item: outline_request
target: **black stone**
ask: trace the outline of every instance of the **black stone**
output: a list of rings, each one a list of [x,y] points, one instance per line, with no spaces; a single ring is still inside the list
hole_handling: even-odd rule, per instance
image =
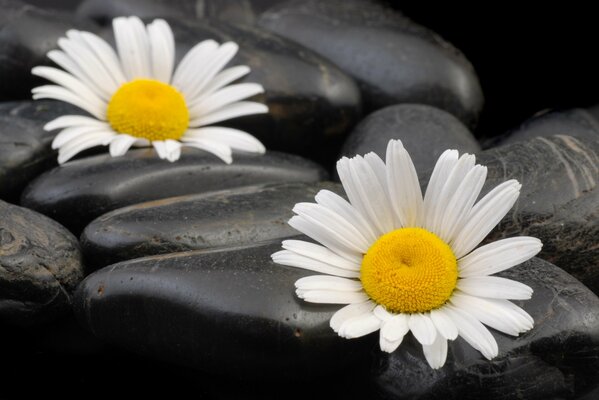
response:
[[[341,185],[324,182],[313,183],[295,183],[269,184],[229,190],[216,193],[184,196],[133,205],[104,214],[89,224],[82,233],[81,240],[82,250],[87,261],[86,266],[94,268],[106,266],[121,261],[151,255],[250,244],[298,235],[296,231],[286,223],[293,215],[292,209],[297,202],[313,202],[315,194],[322,189],[327,189],[342,193]]]
[[[21,101],[16,101],[0,102],[0,115],[8,117],[12,117],[30,120],[38,123],[40,129],[48,122],[62,115],[86,115],[85,111],[68,103],[54,100],[23,100]]]
[[[66,103],[42,100],[38,102],[26,101],[0,103],[0,198],[13,202],[18,201],[22,191],[28,182],[43,172],[52,168],[57,165],[57,153],[51,149],[51,143],[56,133],[43,131],[44,124],[61,115],[70,114],[78,114],[75,108]]]
[[[401,139],[404,145],[410,154],[417,171],[427,171],[432,170],[438,157],[447,149],[457,149],[461,153],[465,152],[472,153],[480,151],[480,146],[470,131],[455,117],[447,112],[431,106],[411,104],[402,104],[384,108],[369,115],[353,130],[346,140],[342,148],[342,156],[351,157],[355,155],[363,155],[369,152],[376,152],[384,161],[388,142],[392,139]]]
[[[74,14],[61,11],[41,9],[15,0],[0,0],[0,60],[0,99],[22,99],[31,97],[30,88],[42,84],[43,80],[35,77],[30,73],[33,66],[50,63],[46,56],[47,52],[56,48],[58,38],[63,36],[68,29],[81,29],[92,31],[96,30],[96,25],[91,22],[80,18],[76,18]]]
[[[73,161],[56,168],[40,176],[25,189],[21,201],[23,205],[43,213],[60,222],[77,234],[93,219],[111,210],[138,203],[182,195],[214,191],[271,182],[313,182],[326,179],[326,172],[313,162],[288,154],[273,152],[262,155],[235,152],[233,163],[229,166],[213,155],[197,149],[184,148],[180,159],[173,163],[159,159],[152,149],[140,149],[131,151],[122,157],[113,158],[106,154]]]
[[[561,269],[537,257],[519,266],[505,272],[501,276],[521,281],[535,290],[532,299],[519,304],[535,319],[535,327],[530,331],[515,338],[490,329],[499,346],[499,356],[489,362],[461,338],[449,343],[448,359],[444,367],[438,370],[431,370],[424,358],[421,347],[412,337],[408,337],[397,351],[387,356],[383,354],[379,366],[375,372],[376,391],[385,399],[493,399],[509,400],[514,399],[577,399],[599,386],[599,318],[596,311],[599,307],[599,299],[583,285]]]
[[[121,16],[127,16],[134,15],[141,18],[154,17],[164,17],[176,19],[181,18],[191,18],[198,17],[203,9],[204,1],[188,0],[178,0],[176,6],[173,6],[173,2],[168,0],[130,0],[126,1],[112,0],[83,0],[77,9],[76,14],[81,17],[90,18],[102,25],[110,25],[112,19]]]
[[[259,14],[274,5],[284,0],[177,0],[177,6],[173,7],[172,1],[166,0],[130,0],[125,2],[117,0],[84,0],[77,9],[77,15],[91,18],[102,24],[106,24],[113,18],[124,15],[136,15],[140,17],[154,17],[158,16],[175,18],[213,18],[237,24],[239,23],[250,24],[254,23]]]
[[[599,293],[599,228],[599,191],[597,187],[599,180],[599,140],[583,140],[568,136],[554,136],[550,137],[539,137],[484,151],[477,155],[477,163],[488,166],[488,176],[483,193],[507,179],[516,178],[522,185],[521,193],[518,201],[489,237],[490,240],[517,235],[528,235],[540,238],[543,242],[543,248],[539,256],[564,269],[581,281],[595,292]]]
[[[534,137],[549,137],[555,135],[564,135],[573,136],[587,140],[599,140],[599,122],[588,110],[578,108],[569,110],[548,112],[537,115],[526,121],[516,129],[510,132],[505,137],[500,139],[497,144],[500,145],[509,144],[530,139]]]
[[[269,9],[259,17],[258,25],[299,43],[331,60],[358,81],[367,107],[371,110],[398,103],[422,103],[438,107],[455,115],[470,127],[475,125],[483,104],[483,96],[475,71],[464,55],[433,32],[407,19],[396,11],[371,1],[359,0],[292,0]]]
[[[235,127],[251,133],[264,143],[267,148],[304,155],[310,158],[320,158],[330,156],[326,151],[326,145],[341,140],[344,134],[353,127],[361,115],[361,103],[360,92],[354,80],[329,61],[298,44],[258,28],[229,25],[221,21],[192,20],[168,20],[174,32],[177,45],[177,57],[181,57],[194,45],[200,41],[211,38],[219,42],[235,41],[241,48],[229,65],[248,65],[252,71],[239,82],[256,82],[264,85],[265,93],[254,97],[256,101],[269,105],[269,114],[242,117],[220,123],[218,125]],[[319,154],[315,149],[325,149]]]
[[[22,325],[34,325],[51,320],[70,311],[71,295],[77,284],[84,278],[78,242],[64,227],[44,216],[32,211],[0,201],[0,276],[0,323]]]
[[[87,277],[79,287],[75,297],[75,310],[79,318],[96,336],[141,354],[200,369],[234,376],[265,377],[272,382],[282,377],[295,379],[347,372],[360,372],[369,366],[370,350],[379,344],[373,337],[350,341],[339,337],[329,326],[329,319],[340,306],[305,303],[294,295],[294,281],[313,272],[274,264],[269,255],[281,248],[279,240],[275,244],[217,251],[200,251],[142,258],[109,266]]]

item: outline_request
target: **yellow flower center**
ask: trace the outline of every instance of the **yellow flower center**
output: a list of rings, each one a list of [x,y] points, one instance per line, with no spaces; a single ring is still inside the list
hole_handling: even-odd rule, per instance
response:
[[[369,248],[363,259],[361,270],[361,280],[365,291],[372,300],[385,307],[388,311],[398,313],[413,313],[430,311],[443,305],[450,297],[456,286],[457,278],[457,261],[450,247],[436,235],[422,228],[402,228],[383,235]]]
[[[116,131],[152,141],[171,139],[176,140],[182,136],[188,127],[189,119],[189,112],[183,96],[179,91],[172,86],[155,80],[147,79],[138,79],[122,85],[113,95],[108,105],[107,118],[112,128]]]

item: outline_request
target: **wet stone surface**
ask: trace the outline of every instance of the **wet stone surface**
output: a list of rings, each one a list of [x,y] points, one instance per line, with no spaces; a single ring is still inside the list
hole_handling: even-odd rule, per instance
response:
[[[474,153],[480,151],[480,146],[470,131],[455,117],[447,112],[431,106],[412,104],[402,104],[384,108],[373,113],[360,122],[347,138],[341,150],[341,156],[352,157],[356,155],[363,155],[371,151],[377,153],[384,161],[388,142],[392,139],[400,139],[410,155],[417,171],[428,171],[432,170],[439,156],[447,149],[456,149],[463,153]]]
[[[435,106],[453,114],[471,128],[475,125],[483,104],[483,95],[474,69],[462,53],[430,30],[413,22],[399,13],[375,2],[362,0],[296,0],[284,2],[263,12],[256,23],[260,26],[299,43],[329,59],[358,81],[367,110],[372,110],[397,103],[420,103]]]
[[[539,257],[547,260],[564,269],[599,294],[599,249],[596,245],[599,240],[599,192],[597,188],[599,173],[599,140],[582,140],[568,136],[554,136],[549,138],[541,137],[488,150],[477,154],[477,162],[488,167],[488,174],[483,193],[507,179],[517,179],[522,185],[521,193],[518,201],[486,240],[491,240],[518,235],[528,235],[540,238],[544,245]]]
[[[78,243],[75,237],[57,223],[44,216],[32,211],[0,201],[0,323],[13,325],[30,326],[49,321],[70,312],[71,295],[77,285],[83,278],[83,271]]]
[[[90,31],[94,31],[98,28],[93,22],[76,17],[71,13],[60,11],[38,8],[16,0],[0,0],[0,51],[0,100],[9,99],[27,99],[31,97],[30,89],[43,81],[30,74],[31,68],[37,65],[50,63],[45,54],[56,47],[57,40],[69,29],[82,29]]]
[[[51,143],[56,133],[43,131],[43,127],[45,123],[61,115],[78,113],[74,107],[62,102],[42,100],[38,102],[30,101],[24,101],[0,103],[0,198],[13,202],[17,202],[25,185],[41,173],[56,166],[56,152],[51,149]]]
[[[294,215],[292,211],[295,204],[301,202],[312,202],[320,189],[328,189],[342,194],[341,185],[328,182],[312,183],[292,183],[270,184],[228,190],[212,194],[184,196],[129,206],[106,214],[91,222],[82,233],[81,242],[87,266],[95,269],[121,261],[150,255],[251,244],[298,235],[286,222]]]
[[[272,152],[262,155],[239,153],[233,155],[235,162],[229,166],[213,155],[196,149],[184,148],[181,159],[174,163],[159,159],[152,149],[140,149],[131,151],[122,157],[113,158],[108,155],[100,155],[69,162],[42,175],[30,184],[23,194],[21,202],[25,206],[50,216],[78,234],[89,222],[108,211],[138,203],[182,195],[215,191],[270,182],[314,182],[326,179],[326,172],[317,164],[294,155]]]
[[[338,306],[306,303],[294,296],[293,284],[298,278],[314,274],[310,271],[273,264],[269,255],[280,249],[280,240],[272,244],[203,252],[199,251],[143,258],[124,262],[102,269],[89,276],[80,286],[76,295],[75,306],[78,317],[96,336],[138,353],[211,372],[243,376],[249,379],[267,376],[270,381],[280,379],[306,379],[340,373],[365,373],[370,364],[370,350],[377,346],[376,338],[371,337],[348,341],[339,337],[329,326],[329,321]]]
[[[549,137],[555,135],[564,135],[573,136],[585,140],[599,140],[599,120],[595,119],[599,116],[599,110],[595,109],[586,110],[584,109],[573,109],[569,110],[548,112],[533,117],[526,121],[499,141],[498,145],[510,144],[520,141],[524,141],[536,137]]]

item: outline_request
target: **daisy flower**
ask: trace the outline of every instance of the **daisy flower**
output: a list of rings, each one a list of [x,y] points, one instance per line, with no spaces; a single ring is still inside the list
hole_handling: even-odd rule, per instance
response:
[[[533,290],[522,283],[491,275],[517,265],[537,254],[543,246],[538,239],[531,237],[512,237],[476,247],[508,212],[518,198],[521,185],[515,179],[502,183],[476,202],[486,178],[487,167],[475,164],[475,156],[451,150],[444,152],[437,162],[423,198],[416,172],[410,157],[399,140],[388,143],[385,164],[375,153],[338,160],[337,170],[349,201],[327,190],[320,191],[315,197],[316,203],[298,203],[293,210],[296,214],[288,224],[321,244],[295,240],[283,240],[283,250],[271,255],[276,263],[310,270],[325,274],[301,278],[295,283],[297,296],[310,303],[346,304],[330,320],[331,328],[343,338],[355,338],[380,330],[380,348],[388,353],[396,350],[409,331],[423,347],[424,356],[432,368],[441,368],[446,361],[448,342],[459,335],[489,360],[499,354],[496,341],[484,324],[507,334],[516,336],[533,328],[533,318],[509,300],[529,300]]]
[[[32,69],[32,73],[57,84],[37,87],[32,90],[34,99],[50,98],[70,103],[88,112],[92,117],[72,115],[61,116],[45,125],[46,130],[62,129],[52,143],[52,148],[59,150],[58,162],[62,164],[82,151],[99,145],[108,146],[111,156],[123,156],[131,146],[153,146],[160,158],[175,161],[180,158],[181,146],[192,146],[212,153],[227,163],[232,163],[232,149],[264,154],[265,148],[257,139],[245,132],[229,128],[208,126],[231,118],[269,112],[264,104],[243,100],[265,91],[258,83],[231,83],[249,73],[248,66],[235,66],[223,70],[239,49],[234,42],[219,44],[213,40],[205,40],[195,45],[175,68],[175,42],[170,26],[163,19],[157,19],[146,26],[138,17],[120,17],[112,20],[117,52],[105,41],[93,33],[70,29],[58,42],[59,50],[50,51],[47,56],[63,69],[39,66]]]

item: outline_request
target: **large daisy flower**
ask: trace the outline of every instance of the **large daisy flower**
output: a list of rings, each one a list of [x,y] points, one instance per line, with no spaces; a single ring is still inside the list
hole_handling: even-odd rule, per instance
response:
[[[476,202],[486,178],[486,167],[475,164],[475,156],[451,150],[444,152],[437,162],[423,198],[415,169],[410,157],[400,141],[391,141],[387,147],[386,164],[374,153],[338,161],[337,170],[350,202],[327,190],[320,191],[315,197],[316,203],[298,203],[293,210],[297,215],[291,218],[290,225],[321,244],[295,240],[283,241],[283,250],[272,255],[273,260],[280,264],[307,269],[326,274],[301,278],[296,283],[296,295],[310,303],[348,304],[335,313],[330,322],[331,328],[344,338],[355,338],[380,330],[380,348],[389,353],[398,348],[409,330],[423,347],[425,358],[433,369],[443,367],[447,354],[447,341],[460,336],[490,360],[498,354],[498,344],[484,324],[507,334],[516,336],[534,327],[532,317],[509,300],[528,300],[532,294],[531,288],[519,282],[491,275],[521,263],[537,254],[543,246],[538,239],[531,237],[514,237],[493,242],[476,248],[506,214],[518,198],[521,185],[515,180],[505,181]]]
[[[59,50],[49,51],[48,57],[65,70],[43,66],[33,67],[32,74],[48,79],[57,84],[37,87],[32,90],[34,99],[49,98],[70,103],[88,112],[93,117],[69,115],[60,117],[46,124],[45,130],[63,129],[52,142],[52,147],[59,150],[58,163],[64,163],[83,150],[100,145],[108,146],[111,156],[122,156],[132,146],[153,146],[160,158],[174,161],[179,159],[182,145],[194,147],[213,153],[227,163],[232,163],[232,149],[264,154],[265,148],[257,139],[245,132],[229,128],[208,126],[231,118],[269,112],[264,104],[248,101],[240,101],[265,91],[258,83],[229,84],[249,73],[248,66],[236,66],[223,70],[239,49],[233,41],[220,45],[213,40],[205,40],[194,46],[183,58],[175,70],[175,42],[170,26],[160,18],[145,26],[138,17],[118,17],[113,22],[117,52],[105,41],[93,33],[70,29],[58,42]]]

